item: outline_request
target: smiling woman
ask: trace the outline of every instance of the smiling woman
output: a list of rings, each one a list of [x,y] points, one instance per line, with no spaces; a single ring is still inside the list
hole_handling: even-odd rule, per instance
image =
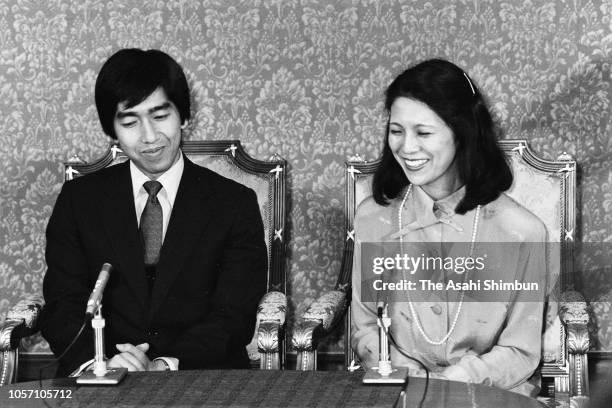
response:
[[[417,100],[405,97],[398,97],[393,103],[390,110],[388,145],[394,157],[408,178],[413,184],[420,185],[433,199],[439,199],[447,196],[458,189],[461,185],[461,181],[458,176],[455,159],[456,145],[455,139],[452,131],[439,116],[424,103]]]
[[[442,197],[455,191],[462,185],[466,185],[466,193],[457,208],[457,213],[462,214],[495,199],[512,185],[512,175],[503,153],[499,147],[492,118],[484,98],[467,74],[460,68],[446,60],[432,59],[421,63],[403,72],[386,89],[385,108],[390,115],[387,125],[387,137],[383,147],[382,162],[374,177],[373,192],[376,202],[383,205],[400,194],[410,182],[432,192],[448,183],[446,194],[441,190]]]
[[[442,60],[428,60],[401,73],[387,88],[385,106],[389,115],[382,159],[373,179],[373,197],[365,200],[358,207],[355,218],[355,247],[353,259],[351,345],[364,367],[378,366],[379,350],[377,306],[368,295],[367,287],[377,278],[381,286],[386,282],[404,282],[398,268],[373,276],[371,265],[361,264],[362,253],[367,257],[366,243],[390,242],[382,251],[402,251],[398,256],[477,257],[484,247],[480,242],[497,242],[499,247],[487,260],[487,272],[513,282],[540,282],[546,274],[546,254],[543,246],[547,233],[543,223],[534,215],[503,193],[512,185],[513,175],[497,142],[492,120],[482,95],[467,74],[452,63]],[[433,376],[458,381],[482,383],[534,396],[538,394],[539,378],[534,373],[540,361],[543,297],[528,297],[528,291],[515,290],[507,297],[497,295],[492,303],[479,288],[477,275],[466,271],[457,289],[447,284],[458,278],[452,268],[441,266],[431,270],[418,270],[423,279],[448,290],[435,296],[427,292],[414,293],[414,288],[396,288],[388,298],[376,298],[386,303],[392,323],[389,329],[396,343],[390,353],[392,364],[419,370],[410,357],[421,359]]]

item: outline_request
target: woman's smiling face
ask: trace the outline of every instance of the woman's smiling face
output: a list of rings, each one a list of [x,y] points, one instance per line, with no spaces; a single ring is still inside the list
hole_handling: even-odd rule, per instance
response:
[[[446,197],[460,188],[462,183],[459,177],[455,159],[457,148],[453,132],[443,120],[426,104],[417,100],[405,97],[398,97],[392,104],[390,111],[388,143],[391,151],[411,184],[419,186],[431,197],[436,200]]]

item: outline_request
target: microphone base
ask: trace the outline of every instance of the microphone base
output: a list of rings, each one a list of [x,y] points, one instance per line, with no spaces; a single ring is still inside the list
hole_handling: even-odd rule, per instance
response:
[[[391,373],[387,375],[381,375],[378,371],[378,367],[374,367],[367,370],[363,378],[362,383],[365,384],[403,384],[405,380],[408,375],[408,368],[402,367],[397,368],[393,368]]]
[[[77,384],[90,385],[116,385],[120,383],[126,375],[128,371],[126,368],[120,367],[122,368],[112,368],[108,369],[105,375],[101,376],[97,376],[91,371],[87,371],[77,378],[76,381]]]

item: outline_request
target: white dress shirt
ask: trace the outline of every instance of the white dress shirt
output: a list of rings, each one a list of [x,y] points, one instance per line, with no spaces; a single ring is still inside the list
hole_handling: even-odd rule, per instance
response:
[[[179,152],[179,160],[175,163],[164,173],[159,177],[155,179],[163,185],[157,196],[162,208],[163,218],[163,223],[162,242],[165,237],[178,189],[184,167],[184,160],[182,156],[182,152]],[[148,194],[144,188],[143,184],[151,179],[146,175],[131,161],[130,168],[135,206],[138,224],[140,226],[140,219],[148,198]]]
[[[163,186],[158,193],[157,196],[162,208],[163,222],[162,243],[165,236],[181,179],[184,167],[184,160],[181,152],[179,152],[179,160],[157,179]],[[149,195],[144,188],[144,183],[151,180],[130,160],[130,170],[133,190],[133,194],[137,218],[138,225],[140,225],[140,219]],[[174,371],[178,370],[179,360],[173,357],[158,357],[152,361],[163,365],[166,369]],[[72,377],[78,377],[85,370],[91,370],[93,366],[93,359],[84,363],[69,376]]]
[[[181,152],[179,150],[179,157],[178,161],[159,177],[155,179],[163,185],[157,195],[158,200],[162,208],[163,220],[162,243],[165,237],[180,182],[184,168],[184,160]],[[140,220],[149,195],[144,188],[144,183],[150,180],[131,160],[130,168],[135,206],[138,225],[140,225]],[[171,357],[159,357],[153,360],[165,363],[168,369],[173,371],[178,370],[179,359]]]

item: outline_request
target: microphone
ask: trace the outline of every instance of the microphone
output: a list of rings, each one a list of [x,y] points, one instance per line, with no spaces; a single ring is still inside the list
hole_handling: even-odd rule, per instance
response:
[[[127,373],[127,368],[108,368],[104,348],[104,334],[105,320],[102,316],[102,307],[101,302],[103,293],[113,267],[108,263],[104,263],[102,266],[92,292],[87,303],[86,312],[86,316],[91,318],[91,322],[94,333],[94,347],[95,353],[93,365],[93,371],[87,371],[77,378],[76,383],[81,384],[108,385],[117,385],[124,378]]]
[[[93,289],[86,306],[86,315],[92,319],[101,302],[103,293],[111,272],[113,268],[109,263],[104,263],[101,268],[100,272],[96,281]]]
[[[382,376],[387,376],[393,372],[389,351],[389,341],[387,336],[387,332],[389,329],[391,324],[391,320],[388,315],[388,304],[379,304],[378,309],[379,342],[379,360],[378,373]]]
[[[388,314],[388,302],[380,300],[377,303],[377,322],[379,330],[379,363],[378,367],[372,367],[367,370],[362,380],[363,384],[403,384],[408,374],[408,369],[403,367],[393,367],[390,356],[389,341],[387,334],[391,325],[391,319]]]

